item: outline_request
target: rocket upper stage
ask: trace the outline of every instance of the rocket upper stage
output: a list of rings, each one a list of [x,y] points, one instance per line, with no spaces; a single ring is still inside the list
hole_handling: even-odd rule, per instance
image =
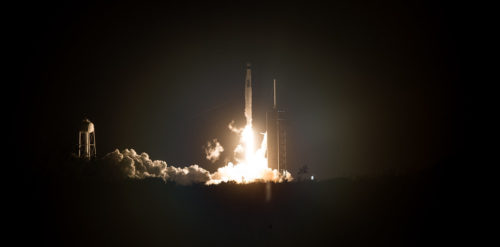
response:
[[[247,121],[247,125],[251,125],[252,121],[252,92],[251,73],[251,64],[247,63],[246,71],[245,84],[245,116]]]

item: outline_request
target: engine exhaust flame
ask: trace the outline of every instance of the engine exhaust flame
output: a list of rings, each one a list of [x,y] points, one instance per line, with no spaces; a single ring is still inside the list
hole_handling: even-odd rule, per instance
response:
[[[262,140],[258,149],[255,148],[256,140],[256,136],[252,126],[252,121],[247,119],[247,124],[244,128],[240,129],[234,127],[234,122],[229,123],[229,129],[235,133],[240,134],[240,141],[234,151],[236,164],[230,162],[225,166],[218,169],[215,173],[211,174],[211,179],[205,184],[215,184],[232,181],[239,183],[248,183],[260,181],[271,182],[276,182],[291,181],[292,179],[291,174],[287,171],[280,173],[278,170],[269,168],[266,156],[267,146],[267,133],[263,133]]]
[[[267,146],[267,134],[264,132],[260,147],[255,151],[255,135],[251,126],[247,124],[241,133],[240,142],[234,151],[236,164],[230,162],[225,166],[218,169],[215,173],[211,174],[211,179],[206,184],[215,184],[232,181],[239,183],[248,183],[262,181],[282,182],[286,180],[288,181],[292,180],[291,174],[288,171],[281,174],[277,170],[269,169],[266,156]]]

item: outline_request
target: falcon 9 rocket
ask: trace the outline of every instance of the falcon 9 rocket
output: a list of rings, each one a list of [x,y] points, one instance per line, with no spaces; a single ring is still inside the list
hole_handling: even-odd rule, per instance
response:
[[[247,121],[247,125],[251,126],[252,122],[252,92],[251,73],[251,64],[247,63],[246,69],[245,86],[245,116]]]

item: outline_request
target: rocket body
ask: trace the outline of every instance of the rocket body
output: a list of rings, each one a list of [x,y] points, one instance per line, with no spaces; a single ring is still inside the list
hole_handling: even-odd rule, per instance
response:
[[[247,125],[251,125],[252,123],[252,92],[251,73],[251,66],[248,62],[246,69],[245,86],[245,116],[247,121]]]

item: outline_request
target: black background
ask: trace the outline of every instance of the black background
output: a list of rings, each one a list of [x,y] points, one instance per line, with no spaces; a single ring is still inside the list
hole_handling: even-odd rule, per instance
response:
[[[464,162],[464,132],[467,104],[466,75],[472,25],[465,4],[434,1],[394,1],[278,2],[236,1],[201,3],[197,2],[171,2],[155,3],[122,1],[108,2],[24,2],[12,7],[7,24],[14,44],[7,48],[13,55],[15,79],[7,83],[17,100],[6,103],[15,112],[10,119],[16,141],[15,182],[15,218],[10,228],[21,234],[16,240],[55,245],[250,245],[406,245],[448,243],[463,219],[454,213],[455,171]],[[98,157],[116,149],[132,148],[175,166],[197,164],[212,172],[223,163],[212,164],[204,159],[202,145],[217,137],[226,149],[223,160],[229,158],[238,139],[226,127],[232,119],[240,126],[244,124],[244,64],[253,63],[254,121],[256,131],[265,132],[265,113],[272,105],[272,78],[278,79],[278,104],[290,113],[290,169],[294,177],[299,167],[306,165],[319,182],[299,182],[273,185],[273,200],[267,204],[264,200],[264,184],[183,187],[153,179],[114,181],[96,175],[94,164],[71,159],[77,143],[77,131],[84,116],[95,122]]]
[[[459,13],[463,6],[441,2],[351,1],[326,3],[260,2],[176,3],[86,2],[56,2],[27,4],[21,8],[14,22],[18,41],[15,49],[21,70],[15,119],[25,127],[23,133],[29,140],[24,150],[38,158],[57,157],[73,152],[77,143],[77,131],[82,118],[87,117],[96,124],[97,151],[100,156],[119,148],[133,148],[175,166],[198,164],[212,172],[223,163],[211,164],[204,159],[202,146],[211,139],[218,138],[226,149],[223,159],[231,157],[238,138],[226,128],[232,119],[240,126],[244,124],[244,66],[247,61],[253,63],[254,121],[257,132],[265,132],[265,113],[272,105],[272,78],[278,78],[278,104],[289,112],[290,122],[289,166],[293,173],[304,164],[320,178],[412,172],[430,167],[457,154],[462,141],[461,100],[463,94],[464,30],[468,19]]]

